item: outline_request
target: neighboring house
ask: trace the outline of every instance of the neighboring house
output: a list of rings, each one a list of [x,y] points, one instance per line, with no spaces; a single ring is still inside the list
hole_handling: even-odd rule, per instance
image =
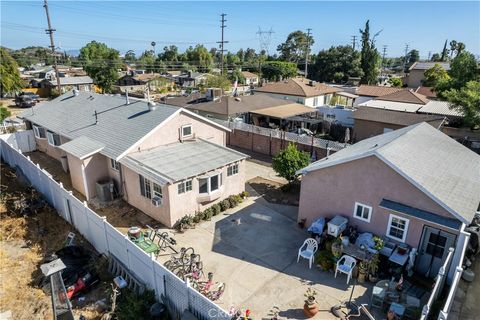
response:
[[[75,89],[87,92],[92,91],[93,85],[93,80],[88,76],[81,76],[79,77],[62,77],[58,79],[60,79],[61,93],[62,94],[70,90]],[[39,88],[44,88],[48,89],[51,95],[51,90],[57,88],[57,80],[54,78],[53,80],[43,79],[39,84]]]
[[[420,275],[433,277],[437,274],[447,255],[449,246],[456,248],[451,266],[460,263],[461,247],[465,238],[464,228],[471,223],[474,216],[479,211],[480,199],[480,156],[426,123],[420,123],[361,141],[311,164],[297,173],[302,174],[298,220],[306,219],[307,226],[319,217],[332,218],[336,215],[343,215],[349,219],[349,224],[357,227],[360,232],[368,232],[385,237],[394,244],[403,243],[418,249],[418,255],[415,260],[415,269]]]
[[[103,186],[112,182],[115,187],[107,189],[109,194],[119,197],[170,228],[182,217],[204,209],[230,195],[243,192],[245,184],[245,163],[246,155],[225,147],[226,135],[230,130],[192,112],[182,108],[120,97],[83,92],[75,93],[69,92],[53,100],[39,105],[23,113],[22,117],[34,130],[38,149],[68,166],[73,187],[90,200],[103,195]]]
[[[247,123],[252,122],[251,113],[262,109],[271,108],[276,109],[281,108],[285,108],[293,110],[298,106],[303,107],[302,111],[312,112],[312,109],[306,109],[303,105],[295,103],[289,100],[285,100],[271,97],[267,95],[254,95],[234,97],[230,96],[222,96],[213,98],[210,96],[204,96],[199,93],[195,93],[187,96],[167,98],[163,101],[168,104],[186,108],[208,118],[214,118],[224,120],[240,120]]]
[[[394,87],[381,86],[365,85],[361,85],[356,89],[355,94],[359,97],[355,101],[354,106],[356,106],[363,103],[381,96],[383,96],[400,91],[405,89]]]
[[[187,71],[189,72],[182,74],[177,77],[176,78],[178,85],[185,88],[195,88],[199,86],[200,85],[205,84],[208,76],[208,74],[204,73],[200,73],[191,71]]]
[[[241,73],[245,79],[245,85],[254,86],[258,86],[259,84],[259,79],[258,75],[255,74],[247,71],[242,71]]]
[[[408,87],[412,88],[416,88],[423,85],[423,80],[426,80],[424,75],[425,71],[435,66],[435,64],[439,64],[441,67],[447,71],[450,70],[450,62],[415,62],[409,69],[408,75],[406,78],[405,83]]]
[[[430,100],[425,96],[408,89],[381,96],[358,105],[358,108],[368,107],[373,108],[414,113],[420,113],[438,115],[446,116],[453,119],[462,117],[461,113],[455,110],[450,108],[448,102],[442,101]]]
[[[430,99],[434,100],[437,99],[437,95],[433,88],[431,87],[423,86],[419,86],[415,91],[415,92],[423,95]]]
[[[435,128],[440,128],[445,120],[445,116],[411,113],[373,108],[361,108],[353,111],[354,127],[354,141],[359,141],[408,126],[422,122],[427,122]]]
[[[145,73],[143,74],[129,75],[125,75],[118,79],[115,88],[120,92],[124,93],[127,91],[131,92],[144,91],[148,88],[151,92],[164,89],[168,87],[174,87],[174,82],[168,79],[157,73]]]
[[[333,87],[322,83],[318,83],[315,81],[302,78],[293,78],[286,80],[277,82],[269,83],[255,89],[255,93],[267,94],[273,97],[292,101],[310,107],[315,108],[328,105],[334,94],[343,90],[339,88]]]

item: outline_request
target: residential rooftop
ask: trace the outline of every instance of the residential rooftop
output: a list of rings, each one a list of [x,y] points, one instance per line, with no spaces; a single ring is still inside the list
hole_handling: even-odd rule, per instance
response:
[[[330,86],[303,78],[294,78],[271,83],[268,83],[261,87],[254,89],[258,92],[283,94],[295,96],[306,97],[312,97],[329,94],[337,92],[344,91],[342,89]]]
[[[76,76],[74,77],[60,77],[60,84],[63,85],[68,85],[87,84],[93,84],[93,79],[88,76]],[[55,79],[53,80],[47,80],[52,86],[56,86],[57,84],[57,80]]]
[[[437,128],[441,125],[445,118],[444,116],[424,114],[412,113],[379,109],[375,108],[370,108],[367,107],[363,108],[359,108],[353,112],[353,118],[356,120],[360,120],[376,122],[405,126],[416,124],[422,122],[426,122]]]
[[[356,90],[356,95],[363,96],[377,97],[382,96],[396,92],[406,89],[394,87],[379,86],[367,85],[360,85]]]
[[[470,223],[479,208],[480,198],[480,156],[431,126],[424,122],[367,139],[359,142],[311,164],[298,172],[302,174],[362,158],[373,156],[377,157],[452,214],[466,224]]]
[[[449,69],[450,71],[450,63],[448,62],[415,62],[410,68],[409,70],[427,70],[433,67],[437,64],[441,66],[444,69],[448,71]]]

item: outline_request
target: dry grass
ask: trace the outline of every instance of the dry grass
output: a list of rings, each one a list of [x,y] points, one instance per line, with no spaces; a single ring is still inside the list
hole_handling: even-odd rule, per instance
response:
[[[67,222],[60,218],[54,210],[48,206],[42,209],[38,213],[27,216],[21,216],[15,206],[15,201],[32,195],[37,196],[34,191],[20,182],[14,171],[2,163],[1,170],[0,227],[0,312],[11,311],[13,319],[52,319],[51,299],[39,287],[42,277],[39,267],[43,263],[44,259],[62,247],[68,233],[76,231]],[[92,319],[100,318],[100,314],[87,307],[76,311],[77,316],[81,313]],[[89,244],[76,232],[76,241],[79,245],[91,248]]]

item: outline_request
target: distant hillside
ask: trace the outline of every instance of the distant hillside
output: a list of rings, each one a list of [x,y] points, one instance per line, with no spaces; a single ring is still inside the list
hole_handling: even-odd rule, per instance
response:
[[[6,48],[12,56],[17,62],[19,66],[23,67],[27,67],[33,64],[42,63],[48,65],[53,63],[53,56],[49,48],[38,46],[31,46],[16,50]],[[55,53],[58,58],[58,62],[64,64],[70,63],[68,57],[62,52],[57,52]]]

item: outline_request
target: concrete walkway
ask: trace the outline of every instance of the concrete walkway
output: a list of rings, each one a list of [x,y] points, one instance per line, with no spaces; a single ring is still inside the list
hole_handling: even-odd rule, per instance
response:
[[[298,248],[308,236],[305,231],[298,228],[296,220],[290,217],[292,209],[287,207],[283,214],[273,209],[261,198],[252,197],[239,206],[213,218],[212,221],[203,222],[194,229],[188,230],[183,234],[175,234],[179,247],[193,247],[201,256],[205,273],[213,271],[215,281],[226,282],[226,291],[217,303],[227,311],[232,307],[252,310],[254,319],[261,319],[268,316],[272,307],[277,306],[280,310],[281,319],[304,319],[303,311],[304,293],[310,284],[318,291],[317,300],[321,311],[314,319],[336,319],[330,312],[331,307],[341,301],[349,298],[352,288],[353,280],[347,285],[345,276],[340,276],[335,280],[333,272],[325,272],[318,270],[315,266],[309,269],[307,260],[297,261]],[[368,302],[370,294],[370,284],[357,285],[353,296],[363,303]],[[168,256],[158,258],[162,261],[168,260]]]

